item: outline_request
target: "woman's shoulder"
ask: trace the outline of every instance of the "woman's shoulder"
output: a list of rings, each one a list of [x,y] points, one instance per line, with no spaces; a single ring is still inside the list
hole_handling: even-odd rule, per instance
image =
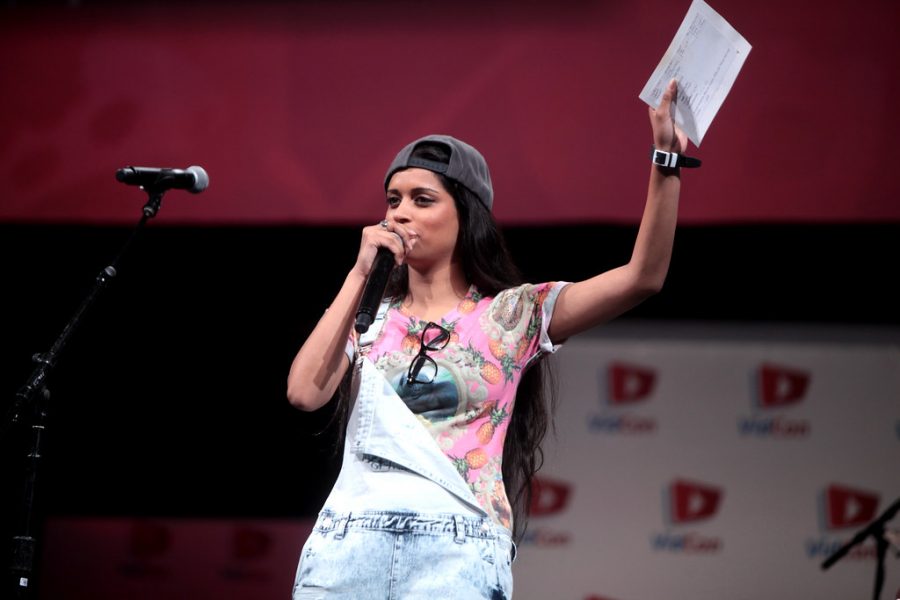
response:
[[[541,283],[525,283],[502,290],[493,297],[492,304],[515,303],[519,303],[523,302],[540,304],[545,300],[552,291],[560,289],[566,284],[563,282],[545,282]]]
[[[501,291],[492,298],[490,304],[485,311],[485,317],[502,326],[504,330],[509,331],[516,329],[520,325],[524,325],[532,321],[535,313],[541,313],[544,304],[551,295],[555,295],[563,285],[557,282],[545,282],[536,284],[530,283],[525,283]]]

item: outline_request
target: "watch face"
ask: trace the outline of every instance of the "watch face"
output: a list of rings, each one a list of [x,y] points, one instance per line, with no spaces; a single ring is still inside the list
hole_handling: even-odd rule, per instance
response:
[[[653,163],[657,165],[667,166],[668,153],[659,150],[655,150],[653,157]]]

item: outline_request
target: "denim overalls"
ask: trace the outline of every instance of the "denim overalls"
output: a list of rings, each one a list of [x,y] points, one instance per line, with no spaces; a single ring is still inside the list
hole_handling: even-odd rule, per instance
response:
[[[303,549],[293,591],[293,600],[332,599],[474,599],[509,600],[512,595],[511,563],[514,551],[509,531],[491,520],[480,506],[469,487],[426,430],[366,355],[384,321],[388,305],[384,302],[368,332],[360,338],[354,366],[354,405],[348,422],[342,469]]]

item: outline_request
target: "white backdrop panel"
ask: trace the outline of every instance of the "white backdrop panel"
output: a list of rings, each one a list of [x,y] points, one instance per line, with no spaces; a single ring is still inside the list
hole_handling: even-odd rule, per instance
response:
[[[819,568],[826,557],[900,498],[900,352],[889,336],[845,335],[845,329],[805,336],[802,331],[718,328],[715,335],[698,335],[686,327],[649,332],[646,327],[630,329],[626,324],[570,341],[556,357],[561,399],[557,420],[558,437],[547,444],[547,464],[541,475],[546,483],[538,501],[546,514],[534,516],[515,567],[517,600],[556,598],[635,600],[658,598],[724,599],[872,598],[876,563],[871,539],[828,570]],[[900,562],[888,554],[883,598],[893,598],[900,585]],[[557,509],[563,488],[569,492],[561,509]],[[618,393],[610,389],[612,379],[620,383]]]

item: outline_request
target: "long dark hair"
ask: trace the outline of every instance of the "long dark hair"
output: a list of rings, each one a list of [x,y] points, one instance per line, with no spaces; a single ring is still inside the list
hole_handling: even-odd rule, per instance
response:
[[[504,443],[502,462],[502,471],[505,489],[513,511],[513,536],[516,541],[522,540],[527,524],[527,518],[532,497],[532,484],[535,474],[543,465],[543,453],[540,445],[552,421],[556,405],[556,388],[554,375],[548,361],[537,361],[523,373],[517,388],[515,404]],[[511,257],[502,234],[490,212],[470,190],[453,180],[435,173],[454,199],[459,218],[459,233],[456,248],[467,282],[475,285],[481,294],[492,297],[504,290],[524,283],[523,277]],[[440,143],[426,142],[414,148],[412,156],[448,164],[450,157],[449,149]],[[404,265],[394,269],[386,290],[386,296],[402,299],[408,294],[408,267]],[[352,369],[348,369],[348,375],[340,387],[339,421],[343,431],[349,411],[349,375]]]

